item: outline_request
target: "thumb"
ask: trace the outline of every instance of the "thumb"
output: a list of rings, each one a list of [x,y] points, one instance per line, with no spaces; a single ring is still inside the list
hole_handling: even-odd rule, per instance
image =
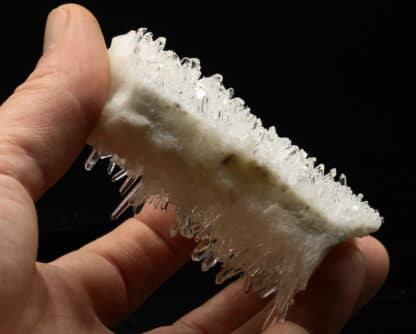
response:
[[[0,125],[2,129],[0,136],[0,174],[6,174],[18,180],[28,191],[35,200],[62,175],[79,153],[83,146],[89,132],[99,115],[108,93],[109,81],[109,69],[106,46],[99,26],[93,15],[83,7],[71,4],[58,7],[49,14],[45,30],[44,45],[44,53],[33,72],[28,78],[0,108]]]
[[[106,98],[109,84],[109,73],[106,47],[97,20],[85,9],[76,5],[65,5],[51,12],[47,21],[45,37],[45,51],[34,71],[28,78],[0,108],[0,297],[0,310],[7,309],[9,314],[21,314],[16,311],[21,305],[15,301],[18,296],[28,295],[28,289],[34,289],[33,279],[37,249],[37,220],[33,201],[37,198],[62,175],[79,153],[95,120],[98,116]],[[0,313],[0,321],[12,319]]]

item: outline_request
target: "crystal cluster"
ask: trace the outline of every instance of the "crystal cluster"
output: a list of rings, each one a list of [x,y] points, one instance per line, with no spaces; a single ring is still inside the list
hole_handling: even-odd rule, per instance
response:
[[[381,216],[364,201],[361,194],[355,195],[346,184],[346,177],[342,173],[337,180],[335,168],[325,174],[325,167],[285,138],[279,137],[274,127],[264,128],[260,119],[253,115],[242,99],[233,97],[233,90],[224,88],[220,74],[207,77],[201,77],[199,60],[194,58],[179,58],[174,52],[164,50],[166,40],[162,37],[155,39],[144,28],[113,39],[109,52],[111,67],[111,87],[109,97],[97,126],[89,138],[89,143],[95,148],[84,165],[88,171],[101,159],[109,159],[108,171],[114,182],[124,179],[120,191],[124,198],[111,216],[117,219],[128,207],[139,208],[145,200],[151,200],[155,208],[166,209],[169,203],[175,204],[176,219],[171,226],[171,235],[179,233],[186,238],[193,238],[198,242],[191,259],[201,262],[202,270],[207,270],[219,263],[223,266],[215,281],[220,283],[236,275],[245,276],[245,291],[255,290],[262,298],[274,295],[267,324],[278,318],[283,319],[295,293],[305,288],[311,274],[332,245],[351,237],[365,235],[378,229],[382,222]]]

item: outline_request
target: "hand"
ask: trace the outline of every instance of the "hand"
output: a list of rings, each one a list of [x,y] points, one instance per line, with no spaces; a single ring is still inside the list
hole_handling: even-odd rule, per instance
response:
[[[145,300],[159,285],[188,260],[193,243],[179,237],[171,239],[168,234],[168,224],[173,218],[171,209],[164,213],[157,211],[146,205],[138,216],[128,220],[107,235],[50,263],[36,263],[38,228],[34,202],[61,177],[79,153],[101,110],[109,89],[109,68],[105,44],[98,23],[88,11],[77,5],[64,5],[49,14],[45,35],[44,54],[31,75],[0,108],[0,333],[111,333],[106,327],[121,320]],[[388,256],[383,246],[371,236],[345,243],[335,248],[313,276],[306,292],[299,294],[286,322],[274,325],[266,333],[338,333],[350,316],[376,293],[386,277],[388,266]],[[231,333],[257,333],[264,316],[265,302],[242,292],[241,281],[231,284],[205,304],[186,315],[171,326],[153,330],[148,333]]]

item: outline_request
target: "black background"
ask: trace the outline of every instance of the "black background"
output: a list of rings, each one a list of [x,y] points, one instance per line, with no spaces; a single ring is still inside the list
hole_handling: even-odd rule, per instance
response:
[[[266,125],[276,125],[279,134],[288,137],[330,168],[335,167],[347,175],[349,183],[356,192],[362,192],[372,205],[380,210],[386,222],[376,235],[387,247],[391,256],[391,271],[386,285],[375,299],[351,320],[343,333],[366,333],[413,332],[416,328],[412,315],[416,307],[416,279],[414,273],[416,254],[412,236],[415,180],[413,168],[412,127],[411,115],[416,110],[410,102],[410,87],[414,87],[408,50],[414,39],[406,39],[403,25],[405,9],[395,8],[388,2],[337,2],[338,5],[294,2],[288,5],[254,3],[231,6],[230,2],[156,3],[84,1],[85,5],[97,16],[108,44],[112,36],[146,25],[157,36],[168,36],[168,46],[180,55],[200,58],[205,76],[218,72],[224,75],[226,86],[232,86]],[[109,215],[119,199],[115,188],[106,177],[103,165],[87,175],[81,166],[89,150],[85,150],[64,178],[39,201],[40,241],[39,260],[48,261],[111,230],[121,222],[110,222]],[[32,5],[2,5],[0,22],[1,42],[0,64],[1,72],[0,99],[4,100],[31,71],[41,53],[43,28],[47,13],[61,1],[42,1]],[[213,285],[213,273],[200,273],[197,265],[191,263],[181,270],[151,298],[136,314],[117,329],[116,333],[131,333],[168,323],[199,304],[219,289]]]

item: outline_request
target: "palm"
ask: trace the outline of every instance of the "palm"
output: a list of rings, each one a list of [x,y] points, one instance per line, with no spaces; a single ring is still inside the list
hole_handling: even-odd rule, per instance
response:
[[[0,108],[0,292],[0,333],[107,333],[109,326],[122,319],[138,306],[165,280],[189,258],[193,243],[178,237],[171,239],[168,234],[168,225],[173,218],[171,209],[163,213],[146,206],[138,217],[128,220],[107,235],[48,264],[36,263],[37,245],[37,220],[34,202],[54,183],[59,179],[80,151],[105,101],[109,85],[108,62],[105,45],[98,25],[92,15],[79,6],[71,5],[54,12],[54,26],[60,13],[65,12],[69,22],[58,36],[47,30],[46,39],[48,48],[33,74]],[[276,325],[268,330],[272,333],[337,333],[350,315],[370,298],[382,284],[388,267],[388,258],[383,246],[371,237],[345,243],[334,249],[314,276],[306,292],[299,295],[289,315],[290,320]],[[242,292],[241,283],[237,280],[205,304],[187,315],[168,328],[155,329],[152,333],[257,333],[264,317],[265,302]]]

